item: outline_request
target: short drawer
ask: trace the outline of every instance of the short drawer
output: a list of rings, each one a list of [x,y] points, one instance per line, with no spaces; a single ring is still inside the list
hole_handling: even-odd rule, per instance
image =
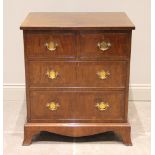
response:
[[[88,62],[84,61],[86,62],[79,62],[78,66],[77,77],[78,81],[80,86],[87,87],[109,87],[107,88],[114,87],[125,87],[127,74],[127,62],[125,61],[96,61]]]
[[[74,33],[64,32],[61,33],[52,31],[29,31],[25,33],[25,47],[28,58],[55,58],[53,59],[60,58],[72,58],[76,57],[75,44],[75,37]]]
[[[78,54],[80,58],[89,58],[94,59],[99,58],[97,59],[107,58],[107,57],[111,59],[114,58],[128,58],[130,54],[130,33],[126,33],[110,32],[100,32],[96,33],[90,32],[84,33],[84,32],[80,34],[80,50]]]
[[[76,80],[76,70],[77,66],[76,63],[72,62],[66,62],[58,61],[60,62],[55,61],[51,62],[52,61],[29,61],[28,66],[28,70],[29,86],[40,87],[64,87],[75,86]]]
[[[59,121],[66,122],[64,121],[71,122],[123,122],[124,112],[124,98],[124,93],[121,91],[85,91],[81,92],[77,91],[66,91],[68,92],[62,91],[36,91],[36,90],[30,92],[31,112],[31,121],[40,122],[55,122]]]

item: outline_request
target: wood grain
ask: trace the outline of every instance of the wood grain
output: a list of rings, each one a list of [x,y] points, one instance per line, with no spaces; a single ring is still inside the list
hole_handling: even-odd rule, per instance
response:
[[[76,123],[78,124],[72,123],[26,123],[24,127],[24,140],[23,145],[30,145],[32,141],[32,137],[37,134],[39,134],[40,131],[45,131],[52,132],[58,134],[67,136],[76,137],[88,136],[109,131],[112,131],[121,136],[122,140],[125,145],[132,145],[131,139],[130,136],[131,128],[129,124],[127,123]]]
[[[81,61],[82,62],[78,62],[77,72],[77,76],[78,86],[89,87],[106,87],[104,88],[113,87],[117,88],[121,87],[125,87],[126,75],[126,61],[90,61],[85,62]],[[110,73],[109,74],[106,78],[107,79],[100,79],[99,75],[97,73],[102,71]]]
[[[134,26],[125,13],[121,13],[116,13],[30,13],[26,19],[22,24],[20,28],[23,29],[24,39],[25,70],[26,84],[27,118],[27,122],[24,128],[24,145],[30,144],[33,136],[41,131],[46,131],[68,136],[77,137],[91,135],[103,132],[112,131],[121,136],[124,143],[131,146],[130,130],[131,129],[127,119],[128,113],[128,96],[129,84],[130,66],[131,44],[131,37]],[[111,46],[109,49],[103,52],[98,48],[97,43],[103,41],[110,42]],[[110,106],[106,111],[99,111],[95,105],[99,102],[108,102]],[[53,101],[59,103],[60,105],[56,111],[51,111],[47,108],[46,104]],[[44,44],[52,41],[58,44],[57,49],[51,53]],[[96,73],[103,70],[110,73],[107,79],[101,80]],[[57,78],[52,80],[47,76],[47,71],[53,70],[59,73]]]
[[[30,92],[31,112],[31,122],[42,122],[46,123],[51,122],[68,122],[77,123],[81,122],[85,123],[88,122],[123,122],[124,120],[124,92],[122,91],[91,91],[87,92],[71,91],[42,91],[36,90],[38,91],[32,91]],[[109,104],[109,108],[108,109],[104,111],[100,111],[96,106],[96,104],[100,102],[104,102]],[[57,110],[53,111],[49,110],[46,105],[51,102],[54,102],[59,104],[59,106]]]
[[[29,80],[29,86],[32,87],[106,87],[104,88],[113,87],[125,87],[126,77],[126,69],[127,65],[126,61],[97,61],[75,61],[77,62],[70,61],[72,62],[65,61],[67,62],[57,61],[52,62],[50,61],[29,61],[28,65],[29,71],[29,76],[28,74]],[[58,77],[55,79],[50,79],[47,74],[46,74],[49,69],[49,71],[53,70],[58,73]],[[105,79],[100,79],[98,74],[97,73],[104,70],[105,72],[109,72],[110,75]]]
[[[76,71],[77,66],[75,62],[66,62],[60,61],[62,62],[53,61],[55,62],[47,61],[29,61],[29,86],[32,87],[62,87],[66,86],[67,87],[72,86],[76,86]],[[52,70],[58,72],[58,76],[54,79],[49,78],[47,74],[47,71],[51,71]]]
[[[40,12],[31,12],[27,17],[21,25],[20,28],[24,30],[69,30],[74,29],[72,30],[86,29],[84,30],[93,29],[111,30],[126,29],[131,30],[135,28],[133,24],[124,12],[93,12],[95,13],[89,12],[82,13],[78,12],[64,12],[60,13]]]
[[[25,34],[25,39],[27,43],[30,46],[26,46],[26,53],[29,58],[51,58],[61,58],[65,57],[70,58],[75,58],[76,56],[76,51],[75,44],[76,42],[75,37],[75,33],[67,32],[61,33],[63,32],[47,31],[26,31]],[[56,50],[52,51],[48,50],[46,46],[45,45],[46,43],[50,43],[51,41],[58,45],[56,48]]]
[[[79,40],[80,51],[79,49],[78,56],[84,58],[86,58],[87,57],[97,59],[97,58],[110,57],[121,57],[128,58],[130,53],[130,52],[128,49],[129,40],[130,36],[130,33],[126,31],[122,32],[104,31],[99,31],[95,32],[91,31],[84,31],[80,32]],[[100,42],[104,41],[111,44],[111,46],[108,50],[102,51],[99,49],[98,44],[98,43],[102,43]]]

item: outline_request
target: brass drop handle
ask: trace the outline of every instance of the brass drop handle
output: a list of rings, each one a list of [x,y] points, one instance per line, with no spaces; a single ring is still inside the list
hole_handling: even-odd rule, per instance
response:
[[[60,105],[58,103],[54,102],[49,102],[51,103],[47,103],[46,106],[49,110],[53,111],[57,110]]]
[[[50,51],[55,51],[58,45],[58,44],[52,41],[48,42],[50,43],[45,43],[46,48]]]
[[[109,49],[111,47],[111,43],[109,42],[101,41],[103,42],[99,42],[97,45],[101,51],[105,51]]]
[[[98,109],[98,110],[102,111],[107,110],[108,107],[110,107],[108,103],[102,102],[100,102],[96,104],[96,106]]]
[[[48,78],[52,79],[52,80],[57,78],[59,74],[57,71],[52,70],[48,70],[46,74],[47,74]]]
[[[110,72],[108,71],[102,70],[100,71],[99,71],[96,73],[100,79],[104,80],[105,78],[106,80],[109,75],[110,77]]]

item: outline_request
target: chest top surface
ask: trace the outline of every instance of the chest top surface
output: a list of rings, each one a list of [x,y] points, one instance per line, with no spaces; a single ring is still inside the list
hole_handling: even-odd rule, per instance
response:
[[[26,18],[22,24],[21,23],[20,29],[25,30],[62,30],[66,30],[70,29],[75,30],[90,30],[94,29],[99,30],[130,30],[135,29],[135,27],[128,17],[124,12],[93,12],[95,13],[89,12],[85,13],[81,12],[63,12],[59,13],[46,12],[31,12]]]

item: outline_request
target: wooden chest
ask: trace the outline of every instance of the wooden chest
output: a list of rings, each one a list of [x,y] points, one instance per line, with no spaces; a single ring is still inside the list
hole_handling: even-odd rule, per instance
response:
[[[27,121],[24,127],[24,145],[31,144],[32,136],[42,131],[52,132],[57,134],[75,137],[87,136],[109,131],[112,131],[121,136],[124,143],[131,146],[130,131],[130,126],[127,119],[128,111],[128,100],[129,78],[130,63],[131,43],[131,36],[134,26],[128,18],[125,13],[30,13],[26,19],[22,24],[20,28],[23,30],[24,40],[25,66],[26,80],[27,117]]]

